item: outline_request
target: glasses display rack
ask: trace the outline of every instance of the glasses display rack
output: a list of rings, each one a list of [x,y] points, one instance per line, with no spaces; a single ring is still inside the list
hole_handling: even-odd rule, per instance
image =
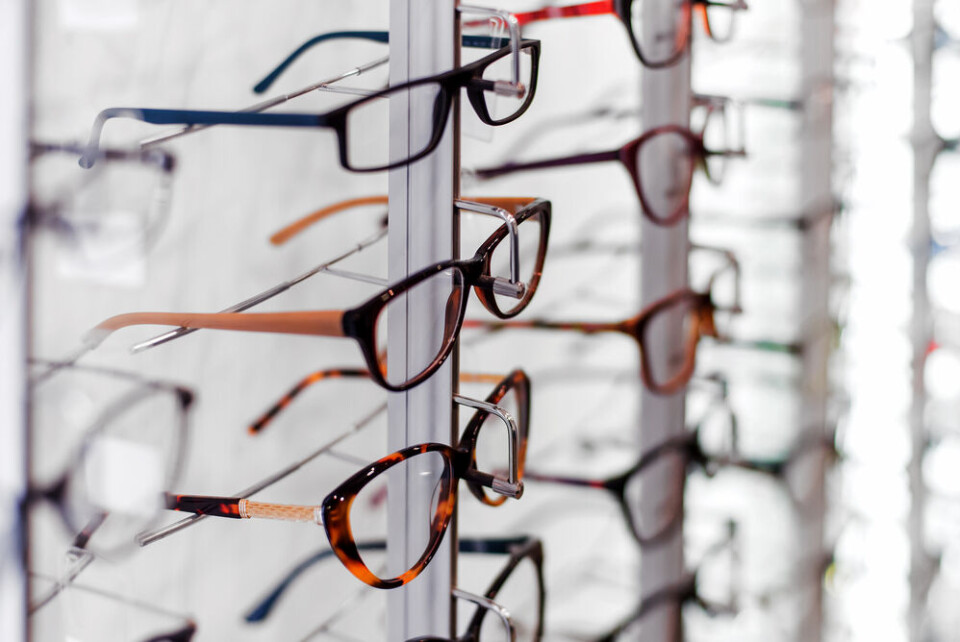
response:
[[[389,275],[393,283],[426,265],[458,255],[458,229],[452,203],[459,194],[459,108],[456,102],[440,147],[420,162],[390,172]],[[457,3],[446,0],[393,0],[390,4],[391,84],[426,76],[459,66]],[[456,513],[439,551],[418,580],[388,594],[387,633],[390,642],[402,642],[416,635],[455,636],[451,591],[455,584],[457,528]],[[389,396],[389,449],[393,452],[412,444],[427,442],[453,443],[457,438],[452,396],[457,390],[457,359],[455,354],[431,378],[414,389]],[[406,516],[426,513],[431,507],[416,504],[431,497],[408,492],[405,484],[400,492],[391,487],[388,503],[388,560],[393,564],[395,556],[403,561],[396,566],[409,569],[423,551],[416,546],[423,524]],[[433,307],[408,308],[406,318],[390,316],[389,352],[402,351],[398,364],[390,354],[390,366],[422,361],[413,353],[419,346],[422,351],[438,344],[437,338],[421,336],[431,331],[440,332],[442,328],[426,321],[437,313]],[[428,109],[428,105],[391,105],[391,117],[390,146],[403,146],[431,134],[411,128],[411,110]]]
[[[909,38],[913,64],[913,118],[911,140],[913,159],[913,215],[910,243],[913,265],[911,294],[912,300],[912,317],[910,322],[911,354],[911,404],[909,412],[911,455],[907,465],[910,503],[907,527],[910,547],[909,600],[907,627],[910,642],[920,642],[928,638],[926,627],[929,591],[936,569],[929,547],[926,524],[928,505],[923,466],[929,443],[929,423],[926,417],[927,382],[924,372],[933,334],[933,322],[927,285],[929,264],[931,259],[930,190],[931,172],[943,142],[934,129],[931,118],[934,40],[936,29],[933,0],[913,0],[913,27]]]
[[[24,637],[26,629],[26,577],[27,537],[20,500],[25,495],[27,479],[27,453],[25,376],[24,372],[27,323],[26,265],[24,260],[22,231],[27,207],[28,108],[29,102],[29,43],[31,2],[15,0],[0,4],[0,76],[7,88],[0,99],[0,157],[0,307],[4,311],[0,317],[0,410],[0,640],[18,640]]]
[[[689,246],[687,217],[672,227],[662,227],[644,216],[641,223],[640,298],[642,308],[667,295],[688,285],[687,256]],[[663,125],[689,126],[691,84],[690,71],[692,51],[676,64],[662,69],[641,68],[641,123],[644,131]],[[643,453],[685,432],[685,389],[670,395],[657,394],[644,385],[640,395],[639,444]],[[684,530],[681,522],[666,539],[643,550],[640,571],[640,600],[647,599],[668,587],[677,585],[684,576]],[[653,524],[661,507],[674,499],[668,495],[676,493],[667,470],[663,478],[645,486],[639,501],[640,518]],[[642,642],[676,639],[675,623],[680,621],[681,604],[675,603],[652,612],[649,625],[641,631]],[[667,360],[675,357],[685,339],[679,318],[671,327],[661,325],[659,335],[654,337],[651,359],[654,368],[666,368]],[[650,172],[655,183],[674,184],[682,170],[672,161],[669,148],[657,149],[661,157],[638,151],[638,166],[641,172]],[[671,31],[671,0],[644,2],[644,28],[647,33],[646,42],[657,42],[656,34]]]
[[[833,338],[830,304],[831,280],[831,230],[835,208],[833,114],[835,47],[835,0],[812,0],[801,4],[800,95],[804,97],[800,148],[799,192],[806,221],[802,244],[803,267],[800,288],[800,337],[802,342],[799,426],[802,437],[813,443],[833,442],[835,427],[828,412],[831,390],[829,367]],[[823,561],[827,555],[826,523],[827,501],[825,486],[829,455],[825,449],[821,449],[796,471],[791,481],[813,489],[797,511],[797,551],[800,606],[797,639],[814,642],[824,638],[823,600]]]

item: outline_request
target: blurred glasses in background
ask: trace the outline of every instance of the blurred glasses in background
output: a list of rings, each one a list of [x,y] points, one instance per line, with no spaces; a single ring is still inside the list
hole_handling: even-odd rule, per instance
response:
[[[66,529],[75,537],[74,545],[101,555],[115,555],[133,548],[139,531],[155,526],[164,509],[164,494],[180,478],[194,393],[189,389],[175,384],[147,379],[136,374],[102,368],[73,366],[59,370],[59,376],[31,388],[32,426],[46,471],[34,466],[35,477],[28,492],[28,504],[46,500],[55,504]],[[69,432],[81,432],[79,443],[68,450]],[[46,362],[34,361],[32,365],[47,366]]]

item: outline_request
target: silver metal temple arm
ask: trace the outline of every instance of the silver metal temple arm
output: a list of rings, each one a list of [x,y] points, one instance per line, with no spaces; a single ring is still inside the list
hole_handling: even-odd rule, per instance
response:
[[[385,64],[389,61],[388,55],[350,69],[342,73],[287,94],[282,95],[260,102],[238,111],[242,113],[259,113],[311,92],[330,89],[330,85],[348,78],[358,76],[365,72]],[[139,144],[141,149],[172,140],[191,133],[215,126],[216,125],[188,125],[169,132],[163,133],[141,140]],[[365,96],[370,93],[363,90],[342,90],[342,93],[358,93]]]

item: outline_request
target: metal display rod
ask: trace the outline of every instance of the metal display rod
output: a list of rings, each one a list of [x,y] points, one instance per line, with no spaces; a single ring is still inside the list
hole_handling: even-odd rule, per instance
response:
[[[458,256],[457,227],[453,205],[459,185],[459,108],[456,104],[439,147],[426,158],[389,173],[389,276],[392,283],[431,263]],[[392,85],[454,68],[459,62],[457,3],[446,0],[393,0],[390,4],[390,81]],[[418,636],[454,637],[451,589],[455,584],[456,521],[455,516],[439,551],[422,574],[411,583],[388,592],[388,640],[400,642]],[[389,425],[388,449],[392,452],[412,444],[427,442],[453,443],[455,423],[453,395],[456,391],[457,358],[455,353],[433,377],[409,391],[391,394],[388,403]],[[423,551],[422,538],[429,525],[423,516],[431,514],[431,494],[416,491],[415,469],[407,469],[401,478],[391,477],[388,504],[388,564],[392,568],[410,568]],[[402,314],[390,314],[388,331],[389,369],[405,369],[438,343],[436,318],[443,313],[443,300],[436,307],[413,301]],[[390,149],[401,149],[429,136],[417,114],[430,113],[431,104],[418,104],[416,95],[406,104],[390,100]]]
[[[931,311],[926,282],[931,252],[929,204],[931,171],[941,144],[931,122],[932,69],[935,28],[932,0],[914,0],[913,11],[912,51],[914,67],[913,82],[913,131],[911,137],[914,157],[912,242],[913,266],[912,300],[913,314],[911,326],[912,360],[911,376],[912,400],[910,412],[911,458],[908,464],[909,487],[911,500],[908,521],[910,548],[910,599],[908,615],[909,641],[918,642],[924,639],[924,623],[927,613],[927,595],[934,570],[934,564],[927,550],[925,521],[926,497],[922,466],[927,444],[925,415],[926,405],[924,369],[932,328]]]
[[[687,285],[688,229],[686,219],[672,227],[661,227],[643,216],[641,226],[641,304],[645,306]],[[688,125],[691,93],[690,58],[688,53],[677,64],[661,69],[643,68],[641,76],[642,103],[641,118],[643,131],[666,124]],[[681,581],[684,573],[682,523],[668,538],[644,547],[641,568],[641,601]],[[641,395],[639,443],[643,452],[684,431],[684,391],[664,397],[643,388]],[[637,168],[650,185],[675,185],[683,165],[670,156],[678,151],[664,146],[652,152],[644,152],[639,155]],[[643,5],[644,38],[646,42],[671,41],[661,35],[676,29],[676,3],[671,0],[656,0]],[[642,642],[659,642],[682,639],[680,631],[675,630],[680,618],[679,605],[673,604],[653,611],[641,634]],[[681,320],[655,328],[649,358],[653,370],[664,366],[682,345]],[[659,508],[672,501],[672,493],[680,492],[667,473],[663,479],[645,483],[640,502],[641,521],[656,522]]]
[[[0,554],[0,640],[25,640],[27,636],[26,602],[27,590],[26,561],[26,527],[21,500],[26,496],[27,466],[25,355],[27,330],[26,279],[21,230],[27,203],[29,63],[30,3],[26,0],[11,0],[0,3],[0,75],[6,88],[0,97],[0,138],[4,143],[0,148],[0,306],[3,310],[0,320],[0,412],[0,539],[4,546]]]
[[[832,431],[827,412],[830,388],[828,366],[832,337],[829,307],[830,272],[830,233],[832,218],[822,213],[834,210],[833,176],[833,100],[835,48],[835,0],[810,0],[801,4],[801,40],[804,44],[801,55],[801,94],[804,98],[801,150],[800,193],[806,196],[805,209],[808,220],[802,246],[803,263],[800,310],[804,311],[801,328],[803,344],[802,359],[800,428],[811,441],[827,438]],[[826,497],[824,485],[828,454],[824,449],[802,466],[798,466],[792,481],[811,489],[804,504],[799,507],[798,532],[798,585],[802,599],[796,639],[811,642],[824,639],[822,566],[827,553],[825,538]]]

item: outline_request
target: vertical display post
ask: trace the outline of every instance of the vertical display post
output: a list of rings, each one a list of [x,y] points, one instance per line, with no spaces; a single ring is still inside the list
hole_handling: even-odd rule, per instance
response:
[[[927,440],[924,417],[926,399],[924,369],[932,325],[926,281],[930,253],[929,181],[932,168],[941,143],[931,123],[932,61],[935,28],[932,0],[913,0],[913,16],[912,49],[914,66],[913,83],[913,128],[912,137],[914,162],[912,243],[913,264],[911,342],[912,347],[910,431],[912,451],[908,469],[911,502],[908,522],[911,564],[910,573],[910,600],[908,621],[909,641],[918,642],[924,638],[923,624],[926,611],[927,595],[933,569],[931,559],[926,548],[926,530],[924,524],[926,497],[922,468]]]
[[[27,201],[29,70],[28,58],[30,2],[23,0],[10,0],[0,3],[0,74],[5,90],[0,97],[0,159],[0,306],[4,312],[0,316],[0,471],[0,538],[3,546],[0,552],[0,640],[26,640],[26,526],[21,500],[26,494],[27,452],[25,388],[26,307],[26,280],[21,223],[24,219]]]
[[[453,203],[457,193],[459,170],[459,134],[458,109],[456,102],[439,147],[427,157],[411,165],[391,171],[389,179],[389,274],[391,283],[434,262],[457,256],[457,227]],[[393,0],[390,4],[390,85],[452,69],[459,64],[457,3],[446,0]],[[454,623],[451,605],[451,588],[455,574],[456,528],[455,520],[444,537],[442,547],[422,574],[411,583],[388,593],[388,640],[401,641],[420,635],[451,636]],[[455,353],[433,377],[410,391],[391,394],[388,404],[390,451],[423,442],[453,443],[455,420],[452,396],[456,389],[457,362]],[[416,492],[413,467],[400,478],[391,476],[388,503],[388,564],[391,569],[409,569],[423,553],[422,541],[434,506],[430,493]],[[446,295],[411,298],[406,310],[389,316],[388,355],[390,372],[413,371],[439,339],[435,333],[441,333]],[[390,153],[429,140],[431,117],[434,100],[425,93],[412,95],[408,102],[390,101]]]
[[[643,217],[641,225],[641,304],[645,306],[687,285],[688,236],[686,219],[671,227],[662,227]],[[688,125],[690,104],[690,55],[685,55],[677,64],[661,69],[643,68],[641,78],[643,131],[666,124]],[[640,445],[643,452],[684,431],[684,391],[668,396],[655,394],[644,388],[641,394],[640,423]],[[680,581],[684,572],[683,549],[683,529],[682,524],[665,539],[644,547],[641,564],[641,599]],[[637,165],[646,185],[667,186],[681,183],[686,158],[677,158],[684,151],[668,144],[640,151]],[[678,5],[672,0],[656,0],[643,3],[644,42],[670,42],[676,29]],[[658,324],[652,331],[648,358],[655,371],[682,350],[682,318],[668,324]],[[674,498],[665,496],[680,492],[667,472],[664,479],[644,483],[644,491],[639,501],[641,520],[653,523],[659,510]],[[649,614],[649,623],[642,631],[643,642],[683,639],[674,629],[679,619],[679,605],[665,604]],[[677,197],[668,189],[654,188],[651,205],[665,207],[663,201]]]
[[[800,292],[802,353],[800,428],[811,441],[822,439],[831,433],[827,411],[829,391],[828,364],[832,337],[829,307],[831,217],[823,214],[834,209],[833,181],[833,103],[835,0],[812,0],[802,3],[801,38],[801,94],[804,98],[801,150],[800,186],[807,223],[802,244],[803,268]],[[798,509],[798,571],[797,584],[801,598],[797,640],[815,642],[823,638],[823,598],[822,565],[826,555],[825,538],[826,499],[824,482],[827,464],[827,451],[818,450],[793,470],[792,481],[804,488],[805,501]]]

